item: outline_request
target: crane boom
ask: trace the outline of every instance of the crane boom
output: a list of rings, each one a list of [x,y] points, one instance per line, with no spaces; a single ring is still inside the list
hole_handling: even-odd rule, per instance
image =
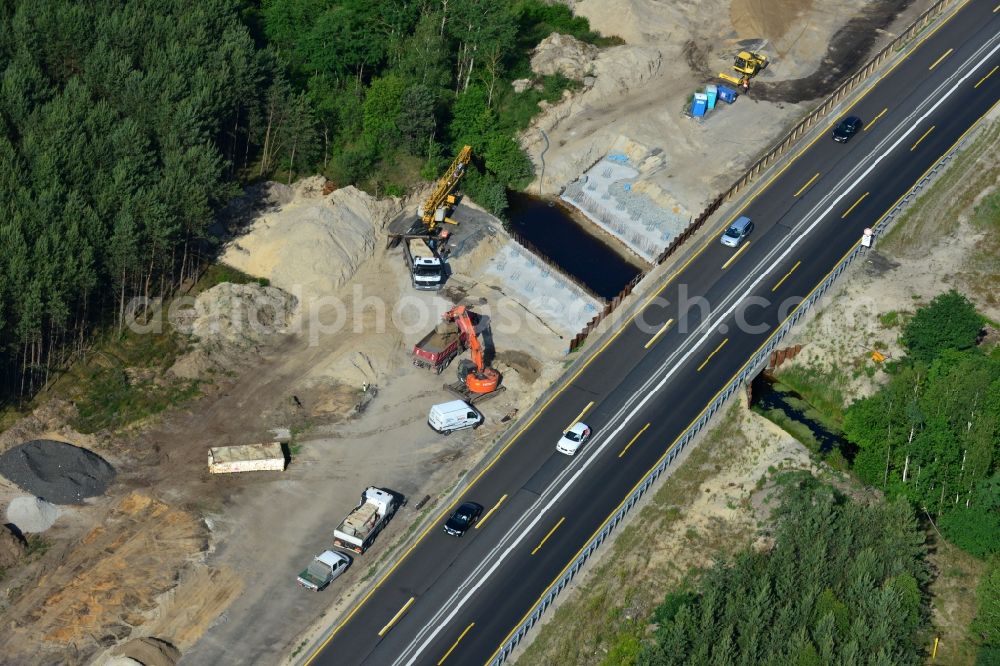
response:
[[[439,209],[446,209],[451,202],[449,197],[466,170],[471,158],[472,151],[471,146],[466,145],[462,149],[449,168],[439,180],[434,191],[425,202],[420,212],[421,220],[428,231],[432,231],[442,220],[438,220],[436,216]]]

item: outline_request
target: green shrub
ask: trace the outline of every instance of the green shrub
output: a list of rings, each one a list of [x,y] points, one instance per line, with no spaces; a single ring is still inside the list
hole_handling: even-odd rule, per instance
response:
[[[903,329],[901,340],[913,359],[929,362],[946,349],[963,350],[973,348],[985,321],[968,299],[953,289],[938,296],[927,306],[919,309]]]

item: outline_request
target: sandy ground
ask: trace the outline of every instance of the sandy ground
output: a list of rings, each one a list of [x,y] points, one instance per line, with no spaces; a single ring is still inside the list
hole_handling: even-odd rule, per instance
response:
[[[87,438],[64,427],[73,407],[49,407],[0,435],[0,449],[39,435],[88,446],[107,458],[119,471],[118,481],[105,496],[63,511],[44,538],[50,552],[31,555],[29,564],[5,578],[0,610],[14,622],[0,644],[17,663],[84,663],[96,654],[103,664],[126,640],[147,637],[164,640],[182,651],[186,664],[275,662],[294,649],[299,636],[337,600],[345,604],[423,513],[406,507],[333,590],[312,596],[296,586],[294,576],[317,553],[330,546],[333,529],[368,485],[386,486],[405,495],[413,508],[427,495],[430,508],[475,464],[508,425],[500,419],[526,409],[559,375],[566,342],[531,311],[490,312],[500,293],[486,270],[492,257],[509,242],[495,219],[480,220],[494,230],[455,249],[453,281],[443,293],[414,292],[398,249],[385,250],[385,226],[400,204],[374,201],[353,190],[322,199],[310,179],[289,192],[275,186],[229,249],[241,267],[271,280],[272,287],[220,285],[202,294],[175,318],[180,327],[197,335],[194,350],[175,365],[175,374],[213,376],[203,398],[132,431]],[[482,406],[488,422],[483,428],[444,439],[424,424],[429,405],[454,398],[441,385],[455,380],[453,370],[440,375],[412,367],[409,350],[446,310],[461,300],[498,320],[489,339],[507,391]],[[207,447],[265,441],[278,426],[296,431],[291,464],[285,472],[211,476],[205,467]],[[342,221],[348,225],[354,264],[325,265],[321,261]],[[378,385],[379,393],[360,415],[355,413],[364,383]],[[24,492],[3,482],[0,493],[4,505]],[[361,228],[362,210],[370,211],[367,231]],[[259,256],[236,248],[263,247]],[[267,324],[249,331],[250,322]]]
[[[664,165],[643,174],[644,178],[664,192],[663,203],[669,207],[674,203],[696,215],[762,152],[785,133],[810,106],[804,103],[825,96],[900,25],[904,25],[930,2],[902,0],[848,0],[835,6],[806,0],[763,2],[753,0],[658,2],[654,0],[579,0],[572,7],[603,34],[623,37],[628,44],[602,50],[590,64],[595,83],[546,110],[522,136],[522,143],[534,161],[540,178],[531,187],[554,195],[624,139],[664,152]],[[734,54],[745,47],[760,50],[770,57],[770,65],[755,79],[749,95],[700,122],[682,115],[687,98],[721,71],[729,72]]]
[[[486,404],[487,427],[443,440],[433,436],[422,423],[428,404],[450,397],[440,389],[444,378],[410,367],[408,350],[443,310],[458,300],[494,302],[499,292],[481,273],[504,240],[492,237],[456,257],[454,283],[441,294],[414,293],[399,255],[383,251],[387,219],[406,202],[378,202],[354,190],[335,194],[331,210],[319,194],[320,183],[313,179],[296,189],[271,187],[264,206],[241,209],[252,232],[229,246],[229,260],[292,294],[300,305],[285,330],[252,346],[245,366],[217,375],[200,400],[127,432],[86,438],[65,428],[67,406],[43,410],[0,435],[0,448],[40,434],[91,447],[117,467],[120,479],[107,495],[62,513],[26,566],[2,579],[3,658],[19,663],[81,663],[133,637],[157,637],[180,647],[188,664],[270,662],[298,646],[310,622],[343,608],[421,516],[415,508],[404,509],[334,590],[311,596],[294,587],[294,576],[317,551],[329,545],[330,532],[368,484],[384,484],[418,502],[426,495],[437,501],[482,456],[504,427],[499,418],[525,408],[560,375],[566,342],[550,327],[496,332],[497,367],[504,373],[507,393]],[[593,62],[594,85],[550,109],[523,140],[540,167],[543,129],[550,140],[542,187],[555,193],[619,139],[665,149],[665,166],[649,174],[650,186],[695,212],[803,112],[799,102],[819,95],[831,77],[807,78],[842,21],[817,5],[782,1],[780,11],[768,12],[751,2],[659,3],[652,0],[582,1],[575,6],[604,34],[622,34],[630,44],[601,51]],[[761,76],[760,99],[741,100],[701,125],[681,116],[682,102],[710,71],[727,68],[733,51],[754,38],[774,43],[774,64]],[[289,427],[299,434],[287,472],[211,477],[205,468],[205,448],[265,440],[273,427]],[[363,383],[378,384],[380,393],[361,416],[353,416]],[[892,12],[867,18],[869,27],[891,24]],[[23,494],[0,483],[0,501]],[[838,6],[842,17],[861,6],[861,0]],[[405,293],[409,310],[396,307]],[[745,20],[750,11],[761,24]]]

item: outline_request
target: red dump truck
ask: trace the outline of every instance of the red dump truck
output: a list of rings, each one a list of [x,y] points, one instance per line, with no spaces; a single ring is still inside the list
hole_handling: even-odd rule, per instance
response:
[[[413,347],[413,364],[418,367],[435,370],[437,374],[441,373],[455,357],[467,348],[467,339],[465,334],[461,333],[457,325],[452,321],[442,321]]]

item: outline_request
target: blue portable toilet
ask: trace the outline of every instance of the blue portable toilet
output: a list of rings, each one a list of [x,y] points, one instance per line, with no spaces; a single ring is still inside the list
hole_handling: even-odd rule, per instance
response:
[[[732,104],[736,99],[738,95],[737,91],[735,89],[722,85],[717,86],[719,100],[726,102],[728,104]]]
[[[692,104],[692,115],[695,117],[702,117],[705,115],[707,106],[707,95],[700,93],[695,93]]]
[[[711,110],[715,108],[717,95],[717,86],[713,84],[707,84],[706,87],[707,105],[707,109]]]

